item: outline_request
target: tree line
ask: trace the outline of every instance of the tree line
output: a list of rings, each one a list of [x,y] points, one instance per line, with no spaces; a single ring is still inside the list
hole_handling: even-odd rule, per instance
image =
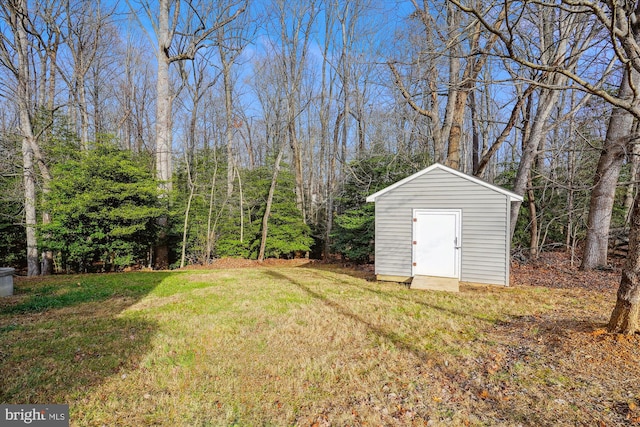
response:
[[[640,38],[638,2],[547,1],[486,3],[477,1],[283,0],[129,0],[122,2],[71,0],[8,0],[0,6],[0,230],[0,262],[25,267],[28,275],[65,271],[113,270],[141,264],[165,269],[230,256],[254,258],[308,256],[369,261],[372,253],[373,210],[364,197],[437,161],[525,195],[524,207],[514,202],[511,211],[513,247],[529,258],[548,248],[568,250],[584,270],[607,265],[611,230],[629,237],[629,252],[611,328],[626,331],[637,330],[638,288],[637,198]]]

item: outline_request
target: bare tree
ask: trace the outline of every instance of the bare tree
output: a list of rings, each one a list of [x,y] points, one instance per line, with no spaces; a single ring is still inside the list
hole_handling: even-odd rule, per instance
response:
[[[189,193],[185,210],[183,229],[182,245],[180,263],[180,268],[183,268],[185,266],[187,242],[188,233],[189,217],[191,209],[192,202],[194,195],[196,187],[194,179],[192,179],[190,162],[189,161],[189,156],[185,153],[186,164],[187,180],[187,184],[189,189]]]
[[[610,117],[602,152],[599,160],[594,179],[594,186],[591,197],[586,239],[581,269],[586,270],[607,264],[609,233],[616,189],[621,169],[628,152],[638,135],[632,132],[635,118],[630,112],[619,107],[614,107]],[[618,96],[624,99],[636,96],[637,86],[640,81],[639,72],[633,68],[626,68],[619,89]]]
[[[32,58],[37,55],[40,67],[40,76],[36,75],[38,95],[35,110],[41,123],[36,139],[46,144],[50,141],[55,112],[58,108],[56,101],[56,95],[58,71],[58,54],[63,42],[57,23],[64,14],[65,3],[46,0],[35,4],[33,20],[25,21],[30,23],[29,34],[33,37],[32,50]],[[34,154],[42,180],[42,199],[46,200],[49,194],[51,177],[48,166],[37,143],[34,148]],[[53,251],[46,250],[42,252],[41,265],[41,274],[45,275],[53,273]],[[49,212],[43,209],[41,213],[43,225],[49,224],[52,220]]]
[[[242,126],[242,122],[234,107],[235,102],[234,97],[235,92],[234,85],[233,67],[252,36],[254,29],[249,23],[249,14],[244,14],[231,23],[218,29],[215,36],[223,80],[225,115],[225,135],[227,151],[227,197],[231,197],[235,172],[233,139],[235,130]],[[231,10],[223,5],[219,17],[228,19]]]
[[[185,266],[186,256],[186,251],[190,212],[193,200],[198,184],[198,173],[197,169],[198,157],[197,153],[199,129],[198,121],[201,117],[200,113],[204,98],[218,80],[220,73],[210,77],[209,71],[209,60],[213,52],[210,50],[199,56],[188,66],[182,63],[180,65],[183,76],[189,74],[189,81],[185,84],[188,97],[183,102],[187,111],[187,121],[184,154],[187,179],[188,195],[183,226],[182,255],[180,263],[181,267]],[[209,238],[207,238],[207,247],[204,261],[208,262],[211,250]],[[209,227],[211,219],[211,211],[214,206],[210,205]],[[189,67],[191,72],[186,71]],[[213,179],[215,181],[215,170]]]
[[[124,71],[115,75],[114,82],[115,109],[114,117],[116,132],[124,147],[136,152],[141,152],[146,149],[151,150],[151,142],[154,138],[155,133],[151,124],[150,112],[154,109],[153,87],[155,82],[153,78],[154,73],[150,64],[152,60],[142,44],[136,41],[132,34],[126,34],[126,39],[120,44],[118,53],[119,67]]]
[[[37,145],[36,138],[33,131],[32,114],[31,72],[30,70],[28,30],[30,26],[26,0],[9,0],[0,7],[2,18],[9,30],[9,35],[0,31],[0,63],[10,72],[14,79],[15,101],[18,107],[20,131],[22,140],[23,177],[24,193],[25,223],[26,231],[28,276],[38,275],[40,271],[36,232],[37,219],[36,212],[36,180],[34,166],[34,149]]]
[[[425,28],[424,52],[421,56],[426,59],[428,64],[429,97],[426,104],[421,105],[407,88],[397,66],[397,61],[389,61],[388,63],[398,90],[413,109],[420,114],[430,119],[431,129],[437,161],[446,163],[456,169],[460,168],[460,147],[464,117],[469,93],[474,89],[479,75],[486,64],[491,50],[499,38],[493,33],[501,27],[506,15],[500,12],[487,32],[478,21],[462,22],[460,12],[454,5],[447,3],[445,8],[446,20],[446,30],[439,43],[435,37],[438,17],[433,14],[441,13],[438,8],[425,1],[420,5],[417,0],[412,0],[417,15]],[[438,98],[440,91],[437,85],[438,80],[437,57],[432,56],[436,53],[438,44],[443,46],[444,51],[437,53],[448,58],[448,67],[447,98],[444,117],[440,123],[441,104]],[[470,41],[467,54],[462,52],[462,41],[466,37]],[[462,56],[466,62],[462,68]],[[445,155],[445,140],[447,147]],[[469,33],[465,34],[468,27]]]
[[[329,145],[331,105],[336,78],[329,56],[329,49],[333,39],[333,27],[335,20],[334,8],[325,7],[324,12],[324,27],[322,51],[323,55],[323,60],[321,68],[321,83],[318,109],[320,132],[320,150],[319,155],[321,167],[319,173],[320,177],[325,176],[325,197],[326,201],[325,218],[325,226],[323,255],[325,260],[329,258],[331,250],[331,234],[333,226],[334,194],[335,189],[337,144],[332,144],[335,149],[331,150]]]
[[[271,214],[271,209],[277,182],[280,166],[284,151],[284,147],[281,145],[278,149],[274,165],[274,169],[266,202],[265,210],[262,221],[261,235],[261,239],[258,257],[258,262],[262,262],[264,260],[268,231],[269,218]]]
[[[575,52],[599,52],[589,64],[588,71],[600,71],[600,75],[585,74],[585,67],[576,67],[575,62],[543,62],[522,54],[528,49],[523,38],[518,38],[513,30],[528,4],[505,1],[500,7],[508,11],[507,16],[517,17],[506,28],[493,30],[499,37],[506,56],[516,63],[530,69],[562,76],[575,82],[580,88],[601,98],[610,104],[613,108],[601,157],[595,176],[595,187],[592,193],[587,244],[581,268],[588,269],[606,262],[606,244],[610,222],[612,203],[621,164],[630,141],[636,138],[631,134],[633,120],[640,118],[640,93],[637,89],[637,76],[640,71],[640,28],[637,24],[640,14],[640,2],[616,0],[604,3],[586,0],[564,0],[560,2],[537,2],[535,6],[568,15],[570,19],[588,20],[592,32],[606,35],[599,39],[591,36],[592,43],[580,43],[580,49],[571,49]],[[634,333],[638,328],[638,314],[640,307],[640,248],[638,244],[640,221],[640,209],[637,197],[631,222],[630,249],[617,297],[617,301],[608,329],[613,332]],[[609,76],[610,66],[596,62],[597,56],[617,58],[623,69],[623,75],[617,92],[608,90],[600,83]],[[486,29],[492,28],[491,23],[485,19],[486,11],[457,0],[449,0],[462,10],[478,19]]]
[[[117,82],[123,70],[120,66],[119,56],[122,41],[112,19],[108,19],[101,33],[97,53],[89,68],[86,81],[87,87],[87,101],[89,108],[89,115],[92,120],[89,127],[89,140],[97,140],[106,135],[117,135],[120,129],[116,118],[122,113],[113,107],[114,102],[118,95],[117,90]]]
[[[278,64],[281,76],[282,94],[286,100],[287,138],[293,157],[292,161],[295,174],[297,205],[306,221],[305,188],[303,170],[302,155],[303,151],[298,133],[298,117],[307,105],[300,100],[303,96],[302,87],[312,31],[319,9],[317,1],[299,0],[292,1],[278,0],[273,0],[272,5],[270,27],[280,44],[272,46],[273,53]]]
[[[638,190],[637,186],[640,172],[640,144],[633,143],[629,154],[630,170],[630,181],[628,184],[624,202],[625,216],[625,222],[628,223],[631,217],[633,209],[633,203],[635,199],[635,196]],[[632,132],[632,134],[638,134],[638,127],[640,126],[640,122],[636,121],[634,124],[635,129]]]
[[[64,0],[61,5],[65,13],[58,19],[51,19],[47,22],[66,46],[68,55],[57,55],[58,60],[54,64],[57,68],[58,74],[64,81],[68,88],[70,97],[73,101],[70,116],[75,118],[76,110],[80,118],[80,129],[79,133],[82,149],[88,149],[89,139],[90,117],[87,95],[87,75],[99,52],[105,32],[106,27],[115,9],[105,10],[100,2],[94,3],[79,1]],[[60,58],[68,58],[72,64],[64,64]]]
[[[616,304],[612,312],[608,327],[609,331],[626,334],[633,334],[640,331],[639,313],[640,309],[640,214],[640,192],[635,199],[633,211],[631,218],[631,225],[629,239],[629,249],[627,258],[623,268],[621,280],[617,293]]]
[[[204,47],[211,35],[243,13],[246,7],[245,3],[234,3],[227,5],[228,13],[217,16],[210,16],[206,1],[201,4],[195,1],[169,0],[159,0],[156,11],[149,2],[143,2],[142,6],[146,16],[151,23],[156,37],[157,77],[156,87],[157,91],[156,110],[156,177],[161,183],[161,189],[164,193],[171,191],[172,167],[172,105],[176,94],[171,91],[169,68],[172,63],[194,59],[197,52]],[[168,268],[168,249],[166,241],[166,229],[168,225],[168,218],[164,217],[158,222],[163,231],[155,255],[155,267],[161,269]],[[180,9],[184,2],[186,10]]]
[[[368,78],[367,72],[371,72],[371,66],[362,60],[365,54],[371,54],[376,44],[369,41],[372,31],[371,24],[375,21],[372,15],[367,16],[373,6],[373,2],[366,0],[344,2],[333,0],[324,6],[324,30],[322,38],[323,60],[321,68],[321,81],[318,110],[320,148],[319,146],[317,181],[322,181],[325,189],[324,257],[329,257],[333,224],[334,194],[344,165],[352,154],[365,154],[365,128],[366,116],[365,107]],[[314,188],[312,162],[310,157],[309,164],[309,188]],[[350,145],[354,146],[351,154],[349,149]],[[330,117],[332,112],[336,118]],[[307,196],[312,199],[312,193]]]
[[[594,180],[595,187],[592,196],[587,240],[581,268],[589,269],[606,263],[608,235],[615,188],[630,136],[630,124],[640,111],[638,104],[638,95],[634,84],[628,84],[630,75],[634,81],[640,63],[637,59],[637,28],[631,24],[636,13],[636,5],[614,1],[608,6],[599,3],[568,0],[557,4],[542,2],[534,6],[540,10],[539,14],[565,15],[567,19],[590,26],[590,30],[583,30],[589,37],[580,37],[578,43],[573,42],[568,58],[584,57],[587,51],[609,52],[604,57],[617,58],[626,67],[617,94],[602,88],[602,82],[609,77],[612,62],[606,60],[601,64],[595,63],[595,58],[590,58],[601,75],[586,76],[584,67],[578,67],[576,60],[557,62],[542,61],[524,55],[525,49],[522,44],[525,39],[517,36],[513,28],[517,26],[517,21],[510,27],[496,30],[507,56],[521,66],[562,77],[565,81],[571,79],[583,90],[602,98],[614,107],[609,125],[610,131],[605,139],[604,148]],[[455,0],[450,0],[464,11],[473,15],[488,28],[491,24],[484,19],[485,12]],[[526,16],[526,7],[507,1],[503,7],[513,16]],[[557,38],[561,43],[563,39],[552,33],[545,38],[552,41]],[[557,89],[563,86],[558,84],[543,84],[548,88]],[[608,31],[612,37],[597,37]]]

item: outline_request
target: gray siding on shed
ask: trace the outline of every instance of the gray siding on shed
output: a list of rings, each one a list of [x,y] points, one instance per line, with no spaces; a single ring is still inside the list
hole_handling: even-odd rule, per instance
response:
[[[508,196],[441,169],[435,169],[377,197],[375,201],[375,254],[376,274],[412,277],[412,221],[413,209],[462,209],[461,262],[461,281],[494,284],[508,285],[509,246],[508,242],[509,212],[510,201]]]

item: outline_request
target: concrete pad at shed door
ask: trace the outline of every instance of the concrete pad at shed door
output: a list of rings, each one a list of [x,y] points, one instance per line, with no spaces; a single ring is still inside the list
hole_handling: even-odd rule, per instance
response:
[[[438,277],[419,275],[415,275],[411,283],[410,289],[427,290],[435,290],[453,292],[459,292],[459,280],[456,278]]]

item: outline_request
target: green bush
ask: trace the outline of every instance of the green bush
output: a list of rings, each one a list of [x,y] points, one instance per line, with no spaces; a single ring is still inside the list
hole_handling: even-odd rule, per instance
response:
[[[156,221],[165,211],[160,207],[157,182],[142,161],[131,152],[123,151],[108,143],[103,143],[88,151],[78,153],[75,157],[53,167],[53,179],[50,193],[44,207],[51,213],[52,222],[42,227],[43,248],[56,252],[65,267],[77,271],[90,271],[96,269],[109,270],[121,268],[144,260],[157,235]]]

